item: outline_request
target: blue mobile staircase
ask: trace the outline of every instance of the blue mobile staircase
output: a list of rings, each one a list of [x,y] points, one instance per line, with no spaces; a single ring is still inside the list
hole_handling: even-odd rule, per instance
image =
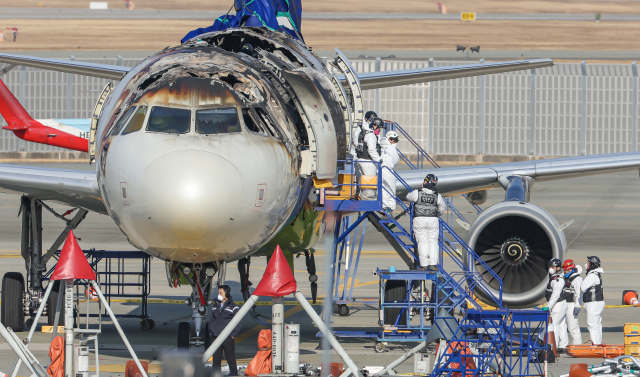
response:
[[[348,303],[378,304],[380,330],[372,332],[334,331],[337,337],[372,338],[376,340],[375,351],[382,352],[388,341],[425,341],[432,329],[437,329],[446,340],[437,354],[433,375],[460,373],[467,375],[483,375],[493,373],[505,375],[541,375],[544,357],[547,347],[545,338],[548,313],[540,310],[516,311],[502,308],[502,280],[465,242],[452,228],[452,220],[456,218],[468,222],[448,197],[446,216],[440,219],[440,246],[439,271],[423,271],[418,269],[417,245],[413,233],[413,204],[406,204],[382,185],[382,174],[392,174],[408,192],[412,190],[396,172],[371,161],[377,168],[376,195],[363,200],[360,193],[373,188],[374,183],[354,183],[354,177],[348,172],[355,172],[362,161],[343,160],[344,174],[340,174],[338,189],[320,189],[319,209],[334,211],[338,214],[335,229],[332,256],[334,282],[333,301],[339,315],[349,315]],[[379,297],[375,299],[353,299],[353,292],[368,222],[385,237],[407,266],[407,270],[385,269],[375,271],[379,278]],[[410,169],[423,169],[427,161],[437,170],[438,164],[398,125],[392,122],[389,128],[397,131],[417,149],[415,165],[407,155],[399,151],[401,158]],[[383,191],[395,199],[399,217],[383,209],[382,195]],[[485,277],[498,283],[497,295],[482,282]],[[477,301],[476,293],[480,294],[493,309],[488,309]],[[406,214],[409,220],[401,223],[400,218]],[[474,205],[474,209],[479,213],[482,209]]]

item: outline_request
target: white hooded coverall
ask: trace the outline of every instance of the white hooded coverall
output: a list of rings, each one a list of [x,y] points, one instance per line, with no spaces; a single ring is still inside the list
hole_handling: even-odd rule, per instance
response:
[[[551,286],[552,294],[548,302],[548,306],[552,320],[556,345],[557,349],[564,349],[568,344],[568,338],[566,320],[567,305],[566,300],[560,301],[564,285],[563,273],[561,271],[560,273],[552,276]]]
[[[570,286],[573,288],[574,296],[574,300],[570,302],[567,301],[566,319],[567,329],[573,345],[582,344],[582,338],[579,323],[579,314],[573,316],[574,308],[581,308],[582,298],[581,285],[583,281],[582,277],[580,275],[582,272],[582,267],[578,264],[575,269],[577,269],[570,277],[576,274],[579,275],[571,282]]]
[[[605,305],[605,301],[593,301],[584,303],[584,308],[586,312],[587,321],[587,325],[590,335],[592,343],[598,345],[602,344],[602,315]],[[601,281],[596,273],[605,273],[601,267],[588,272],[581,285],[581,292],[584,293],[590,288],[593,290],[596,285],[601,284]]]
[[[446,204],[440,194],[438,194],[437,205],[438,217],[413,217],[413,230],[415,238],[418,244],[418,252],[421,267],[434,266],[438,266],[439,252],[439,245],[438,241],[439,233],[439,218],[446,209]],[[407,201],[415,203],[419,200],[419,190],[414,190],[406,196]],[[420,190],[432,195],[435,192],[425,187]]]
[[[397,179],[391,171],[394,171],[395,167],[399,162],[399,155],[395,144],[391,144],[386,138],[382,138],[381,142],[382,150],[381,160],[382,162],[382,180],[383,188],[382,199],[384,208],[389,208],[392,212],[396,207],[396,202],[395,198],[396,192],[396,183]]]

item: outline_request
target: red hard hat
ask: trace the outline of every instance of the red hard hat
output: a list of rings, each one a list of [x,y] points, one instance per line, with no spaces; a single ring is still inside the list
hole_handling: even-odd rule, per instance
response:
[[[565,271],[569,271],[574,269],[575,267],[574,261],[571,259],[567,259],[563,264],[563,268]]]

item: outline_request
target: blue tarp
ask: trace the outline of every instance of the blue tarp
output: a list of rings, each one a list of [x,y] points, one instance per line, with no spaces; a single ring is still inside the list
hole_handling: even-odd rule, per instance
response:
[[[301,30],[301,0],[235,0],[234,5],[236,11],[236,15],[226,15],[218,18],[212,26],[197,29],[190,32],[180,41],[183,43],[192,38],[204,33],[224,30],[228,28],[232,28],[244,26],[251,27],[265,27],[271,30],[285,31],[297,39],[302,39]],[[286,17],[293,28],[293,30],[278,23],[278,17]]]

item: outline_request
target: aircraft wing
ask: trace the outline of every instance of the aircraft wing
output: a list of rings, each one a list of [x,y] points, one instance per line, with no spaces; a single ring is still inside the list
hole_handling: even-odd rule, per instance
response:
[[[640,152],[631,152],[627,153],[558,158],[540,160],[477,166],[455,167],[425,170],[397,171],[398,175],[404,180],[411,189],[421,188],[425,176],[429,173],[435,174],[438,178],[437,189],[443,195],[451,195],[493,188],[502,187],[498,181],[499,177],[520,176],[533,178],[537,181],[547,181],[625,171],[631,171],[640,169]],[[397,191],[399,195],[404,196],[408,190],[401,182],[397,182]]]
[[[0,54],[0,63],[5,63],[11,65],[17,65],[75,74],[114,80],[119,80],[133,68],[130,67],[102,64],[68,60],[45,58],[7,54]]]
[[[553,59],[534,59],[532,60],[524,60],[501,62],[493,62],[478,64],[459,65],[436,67],[430,67],[414,69],[376,72],[358,73],[358,77],[362,89],[365,90],[407,85],[428,82],[475,76],[530,69],[540,68],[553,66]],[[344,76],[338,78],[344,81]]]
[[[0,192],[12,194],[25,195],[37,199],[55,201],[74,207],[78,207],[103,214],[107,212],[98,188],[96,173],[92,171],[86,171],[44,168],[22,166],[18,165],[0,164]]]

